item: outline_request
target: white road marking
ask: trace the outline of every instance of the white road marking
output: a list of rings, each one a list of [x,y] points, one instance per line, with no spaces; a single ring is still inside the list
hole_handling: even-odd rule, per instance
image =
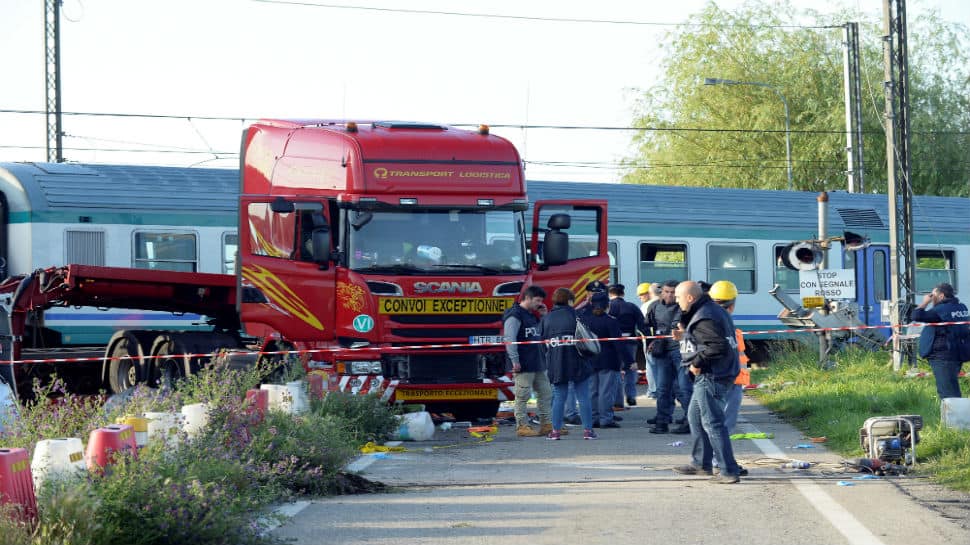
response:
[[[871,532],[844,507],[835,500],[817,484],[812,482],[794,480],[792,484],[822,516],[826,518],[848,541],[852,545],[886,545]],[[767,456],[778,458],[786,458],[790,457],[769,439],[753,439],[754,444]],[[746,426],[756,433],[760,432],[750,423]]]

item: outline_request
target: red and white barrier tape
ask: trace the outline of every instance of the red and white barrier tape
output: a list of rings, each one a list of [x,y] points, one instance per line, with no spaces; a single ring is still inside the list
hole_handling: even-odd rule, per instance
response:
[[[478,347],[495,347],[509,345],[550,344],[551,340],[541,340],[537,341],[521,341],[505,342],[428,344],[417,345],[346,348],[340,347],[331,348],[269,351],[233,351],[232,353],[241,355],[254,354],[258,356],[271,355],[308,354],[338,352],[393,352],[398,351]],[[170,354],[150,356],[92,357],[29,359],[6,361],[0,361],[0,365],[58,363],[67,363],[120,360],[120,359],[147,360],[166,358],[210,358],[214,353],[198,353],[194,354]],[[970,325],[970,321],[954,321],[952,322],[918,323],[902,324],[898,326],[886,325],[867,325],[826,328],[798,328],[744,331],[744,336],[768,334],[841,331],[900,328],[915,326],[929,326]],[[653,336],[636,336],[597,338],[601,342],[611,341],[665,339],[671,339],[672,335],[657,335]],[[588,339],[575,339],[576,343]]]

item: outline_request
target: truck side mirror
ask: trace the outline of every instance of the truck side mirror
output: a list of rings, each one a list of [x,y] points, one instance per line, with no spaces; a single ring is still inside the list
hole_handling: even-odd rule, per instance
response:
[[[289,201],[279,195],[277,198],[272,201],[270,207],[272,212],[277,213],[289,213],[295,211],[295,206],[293,202]]]
[[[546,232],[543,240],[542,251],[543,265],[548,266],[555,266],[565,264],[568,260],[568,234],[557,229],[553,229]]]
[[[311,239],[312,253],[314,263],[320,264],[321,269],[326,269],[330,260],[331,246],[331,239],[329,230],[326,228],[317,228],[312,231]]]

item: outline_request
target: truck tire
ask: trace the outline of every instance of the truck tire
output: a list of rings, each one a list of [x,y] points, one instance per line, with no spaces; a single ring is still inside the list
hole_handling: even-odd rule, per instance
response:
[[[496,416],[499,406],[499,401],[484,401],[480,402],[456,403],[453,406],[452,413],[457,421],[469,421],[474,423],[478,420],[491,420]]]
[[[150,346],[154,333],[146,331],[134,330],[130,331],[118,331],[112,337],[107,346],[105,354],[106,365],[104,367],[105,379],[112,393],[118,394],[133,387],[139,382],[144,381],[147,375],[146,371],[150,366],[145,356],[147,352],[146,348]]]

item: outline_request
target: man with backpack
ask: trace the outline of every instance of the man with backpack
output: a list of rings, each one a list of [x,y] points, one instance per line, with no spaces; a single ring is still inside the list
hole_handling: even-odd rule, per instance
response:
[[[963,362],[970,358],[970,354],[965,353],[970,349],[970,326],[965,324],[942,326],[924,326],[919,339],[919,355],[928,360],[934,374],[938,396],[942,399],[952,397],[962,397],[958,376]],[[924,299],[920,305],[912,310],[911,320],[930,324],[940,322],[964,322],[970,320],[970,310],[955,297],[953,286],[948,283],[939,283]]]

